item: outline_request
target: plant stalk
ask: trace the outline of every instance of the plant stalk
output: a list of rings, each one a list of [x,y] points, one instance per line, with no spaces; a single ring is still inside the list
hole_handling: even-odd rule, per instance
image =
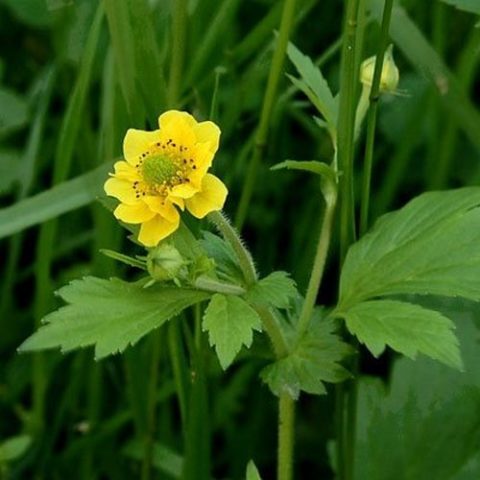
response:
[[[172,3],[172,45],[171,52],[170,73],[168,89],[168,105],[171,107],[177,107],[181,93],[186,45],[187,19],[187,0],[177,0]]]
[[[243,188],[235,218],[235,226],[239,231],[243,226],[251,199],[256,179],[258,168],[261,162],[266,145],[272,113],[276,97],[279,82],[282,75],[282,71],[289,39],[296,10],[296,0],[285,0],[284,3],[279,33],[271,65],[261,112],[255,140],[253,153],[248,166],[247,176]]]
[[[387,47],[389,36],[388,34],[390,25],[393,4],[393,0],[386,0],[384,7],[381,30],[381,36],[375,64],[373,79],[369,97],[370,105],[367,116],[367,124],[366,141],[364,161],[363,178],[360,215],[360,234],[363,235],[366,231],[368,227],[368,219],[372,169],[376,122],[377,116],[378,102],[380,95],[380,83],[385,51]]]
[[[295,411],[295,400],[287,393],[285,392],[281,394],[279,401],[279,428],[278,432],[279,436],[278,445],[278,465],[277,476],[278,480],[291,480],[293,472],[294,431]]]

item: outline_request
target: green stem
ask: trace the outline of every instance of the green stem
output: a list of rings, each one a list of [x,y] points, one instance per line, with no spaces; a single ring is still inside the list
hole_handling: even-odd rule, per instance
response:
[[[299,338],[307,331],[314,308],[324,270],[332,233],[332,228],[336,203],[337,194],[335,185],[334,190],[328,198],[321,229],[318,241],[316,253],[313,266],[306,293],[305,299],[299,319],[298,328]]]
[[[145,440],[145,447],[142,466],[142,480],[150,480],[152,477],[151,472],[153,457],[153,451],[155,435],[156,413],[156,395],[158,384],[158,374],[161,350],[161,346],[163,342],[163,331],[159,328],[152,337],[151,363],[150,365],[147,407],[147,436]]]
[[[268,308],[259,305],[255,305],[254,308],[261,318],[263,327],[267,333],[272,344],[275,355],[277,359],[284,357],[289,354],[289,348],[285,338],[276,318]]]
[[[340,89],[339,112],[337,129],[338,133],[338,143],[337,147],[338,167],[343,174],[340,178],[340,264],[342,264],[350,244],[354,241],[356,233],[354,210],[353,175],[354,142],[355,130],[356,98],[359,72],[357,66],[357,27],[359,8],[361,0],[347,0],[343,36],[343,42],[340,75]],[[346,480],[345,472],[346,452],[344,412],[344,394],[343,389],[338,389],[338,396],[336,404],[336,454],[338,465],[337,471],[339,480]]]
[[[380,42],[376,59],[370,95],[370,107],[368,112],[367,123],[366,143],[364,161],[363,180],[361,201],[360,220],[360,235],[364,234],[368,227],[368,218],[371,182],[371,176],[375,138],[375,133],[378,104],[380,93],[380,83],[385,51],[387,47],[389,36],[388,34],[390,25],[393,4],[393,0],[385,0],[382,22]]]
[[[234,284],[230,284],[213,279],[206,276],[201,276],[195,280],[194,284],[195,288],[209,292],[215,293],[219,293],[235,295],[241,295],[246,293],[245,289],[240,286]]]
[[[295,412],[295,402],[288,393],[282,393],[279,400],[279,428],[278,432],[279,436],[278,447],[278,469],[277,476],[278,480],[291,480],[293,471],[294,430]]]
[[[340,185],[340,197],[341,201],[340,210],[341,223],[340,228],[340,239],[341,261],[342,263],[349,246],[355,237],[354,203],[353,188],[354,129],[356,104],[355,96],[358,74],[356,67],[356,40],[358,11],[360,0],[348,0],[344,27],[341,68],[340,93],[338,125],[338,158],[339,168],[343,175]]]
[[[239,204],[235,218],[235,227],[240,230],[245,220],[256,180],[257,173],[266,145],[271,117],[276,97],[278,85],[282,75],[282,71],[292,25],[295,17],[296,9],[296,0],[285,0],[284,3],[278,38],[270,69],[258,127],[257,130],[254,149],[248,168],[246,180],[244,184]]]
[[[172,107],[176,107],[178,103],[181,91],[183,76],[184,59],[186,46],[187,18],[187,0],[177,0],[172,3],[172,33],[171,54],[170,73],[168,89],[168,105]]]
[[[239,235],[235,229],[223,213],[219,211],[209,213],[208,218],[219,230],[224,238],[232,247],[237,257],[246,282],[247,286],[251,286],[256,283],[258,278],[257,275],[252,257],[248,250],[245,248]]]

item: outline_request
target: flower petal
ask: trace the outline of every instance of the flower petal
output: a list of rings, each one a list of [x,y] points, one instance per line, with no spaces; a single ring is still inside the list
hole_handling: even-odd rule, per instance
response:
[[[210,152],[214,153],[218,150],[220,136],[221,132],[218,126],[214,123],[210,121],[205,121],[197,124],[193,129],[197,138],[197,142],[202,143],[208,143]]]
[[[140,178],[138,174],[136,169],[131,165],[125,161],[117,161],[114,165],[115,173],[115,177],[121,179],[127,180],[131,182],[138,180]]]
[[[116,218],[126,223],[135,224],[145,222],[153,218],[157,214],[149,208],[144,202],[140,202],[134,205],[119,204],[114,211],[114,214]]]
[[[175,207],[169,200],[162,197],[154,196],[147,196],[142,199],[148,206],[151,210],[160,215],[170,222],[176,222],[179,214]]]
[[[185,199],[189,198],[196,194],[199,190],[200,189],[195,187],[195,186],[188,183],[183,183],[185,184],[180,184],[175,186],[171,189],[171,193],[175,197]]]
[[[183,198],[179,198],[172,195],[170,195],[167,197],[170,202],[177,206],[183,211],[185,208],[185,202]]]
[[[124,156],[129,164],[136,165],[140,155],[149,151],[149,150],[155,142],[158,142],[160,138],[160,134],[159,130],[152,131],[152,132],[134,129],[129,129],[125,136],[123,144],[123,150]]]
[[[132,182],[114,177],[111,177],[105,182],[104,187],[105,192],[110,196],[114,197],[124,203],[133,205],[138,203],[139,201],[136,197],[135,189],[133,189]]]
[[[158,214],[154,217],[141,225],[138,237],[139,242],[148,247],[156,246],[160,241],[168,236],[178,228],[180,221],[179,215],[176,222],[169,222]]]
[[[228,191],[222,181],[212,174],[208,174],[203,178],[202,185],[202,190],[194,195],[194,196],[186,200],[186,207],[195,217],[202,218],[212,211],[219,210],[223,208]]]
[[[169,139],[172,139],[174,144],[179,145],[186,146],[190,148],[196,143],[196,137],[193,128],[197,123],[193,117],[188,113],[175,110],[171,110],[162,114],[159,118],[159,124],[163,142]]]

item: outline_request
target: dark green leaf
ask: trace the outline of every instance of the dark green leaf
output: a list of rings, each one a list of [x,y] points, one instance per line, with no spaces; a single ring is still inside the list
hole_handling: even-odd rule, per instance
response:
[[[260,318],[256,312],[242,299],[238,297],[227,295],[215,294],[212,298],[205,312],[202,327],[204,331],[208,332],[210,345],[215,347],[222,368],[225,369],[231,364],[243,345],[249,348],[253,340],[253,330],[261,331],[261,323]]]
[[[452,321],[438,312],[405,302],[386,300],[377,300],[360,303],[349,309],[345,316],[346,323],[348,330],[376,356],[380,355],[387,345],[399,352],[411,358],[415,358],[417,354],[421,353],[448,365],[460,369],[462,365],[457,338],[453,332],[455,327]]]
[[[134,344],[145,335],[179,313],[187,307],[208,298],[207,293],[186,289],[154,286],[145,290],[139,283],[129,283],[116,279],[106,280],[93,277],[86,277],[81,280],[76,280],[59,290],[58,294],[69,304],[50,314],[44,320],[45,324],[21,345],[19,351],[30,351],[58,347],[66,351],[95,344],[95,355],[97,359],[122,351],[128,346]]]
[[[286,272],[277,271],[258,281],[248,293],[247,296],[247,300],[252,303],[265,303],[277,308],[288,308],[292,299],[299,295],[296,288],[295,283]]]
[[[14,92],[0,87],[0,103],[1,107],[0,112],[0,137],[4,135],[20,128],[28,121],[28,113],[27,104],[25,100]]]
[[[246,476],[246,480],[262,480],[257,468],[252,460],[250,460],[247,465]]]
[[[318,395],[326,393],[324,382],[336,383],[347,379],[351,374],[339,363],[347,356],[352,354],[353,350],[348,344],[344,343],[334,334],[335,326],[334,322],[321,319],[314,322],[307,333],[299,342],[294,350],[286,357],[279,360],[263,369],[260,377],[267,383],[274,394],[279,395],[283,392],[287,392],[294,398],[298,398],[300,391]]]

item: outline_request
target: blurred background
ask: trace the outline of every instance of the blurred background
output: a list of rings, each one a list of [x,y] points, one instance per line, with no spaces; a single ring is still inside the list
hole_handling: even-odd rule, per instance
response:
[[[272,0],[103,0],[0,0],[0,479],[78,479],[181,478],[183,462],[194,462],[190,437],[200,434],[211,447],[210,464],[214,478],[243,478],[247,460],[253,458],[267,480],[275,471],[276,401],[257,376],[266,359],[243,362],[248,352],[224,375],[212,357],[205,385],[207,414],[201,431],[183,437],[166,336],[159,360],[152,365],[150,337],[120,356],[95,363],[90,350],[63,355],[57,352],[18,356],[16,347],[37,328],[43,316],[61,304],[52,292],[72,279],[85,275],[134,277],[136,273],[99,253],[100,248],[140,254],[100,200],[104,181],[114,159],[120,158],[123,136],[128,128],[155,129],[158,114],[169,108],[187,109],[200,120],[213,119],[222,129],[221,147],[213,168],[230,188],[225,211],[238,223],[263,275],[275,269],[289,270],[302,292],[307,283],[321,215],[321,200],[316,179],[297,172],[271,172],[268,167],[286,159],[331,161],[333,151],[328,135],[315,122],[316,111],[285,75],[280,81],[265,152],[255,179],[252,201],[241,203],[283,2]],[[371,205],[373,218],[400,206],[421,191],[475,185],[480,181],[480,140],[479,85],[480,32],[478,16],[457,9],[449,2],[402,0],[394,12],[391,29],[395,60],[400,70],[399,95],[382,97],[376,141]],[[459,330],[471,370],[462,377],[423,359],[416,364],[386,355],[376,362],[367,356],[361,369],[367,376],[360,390],[357,479],[480,479],[480,371],[478,366],[478,306],[453,301],[440,307],[459,319]],[[334,93],[338,93],[343,1],[298,0],[292,42],[320,66]],[[329,455],[333,432],[333,396],[303,398],[298,421],[298,478],[333,478]],[[379,34],[378,20],[382,1],[366,1],[360,60],[375,54]],[[320,302],[331,305],[336,301],[338,278],[338,249],[334,241]],[[157,367],[159,379],[154,387],[155,426],[151,426],[145,411],[152,369]],[[151,438],[152,471],[146,474],[144,438]],[[361,173],[363,139],[359,140],[356,168]],[[387,463],[382,451],[400,449]],[[298,75],[288,59],[284,71]],[[181,342],[188,364],[188,344],[182,336]]]

